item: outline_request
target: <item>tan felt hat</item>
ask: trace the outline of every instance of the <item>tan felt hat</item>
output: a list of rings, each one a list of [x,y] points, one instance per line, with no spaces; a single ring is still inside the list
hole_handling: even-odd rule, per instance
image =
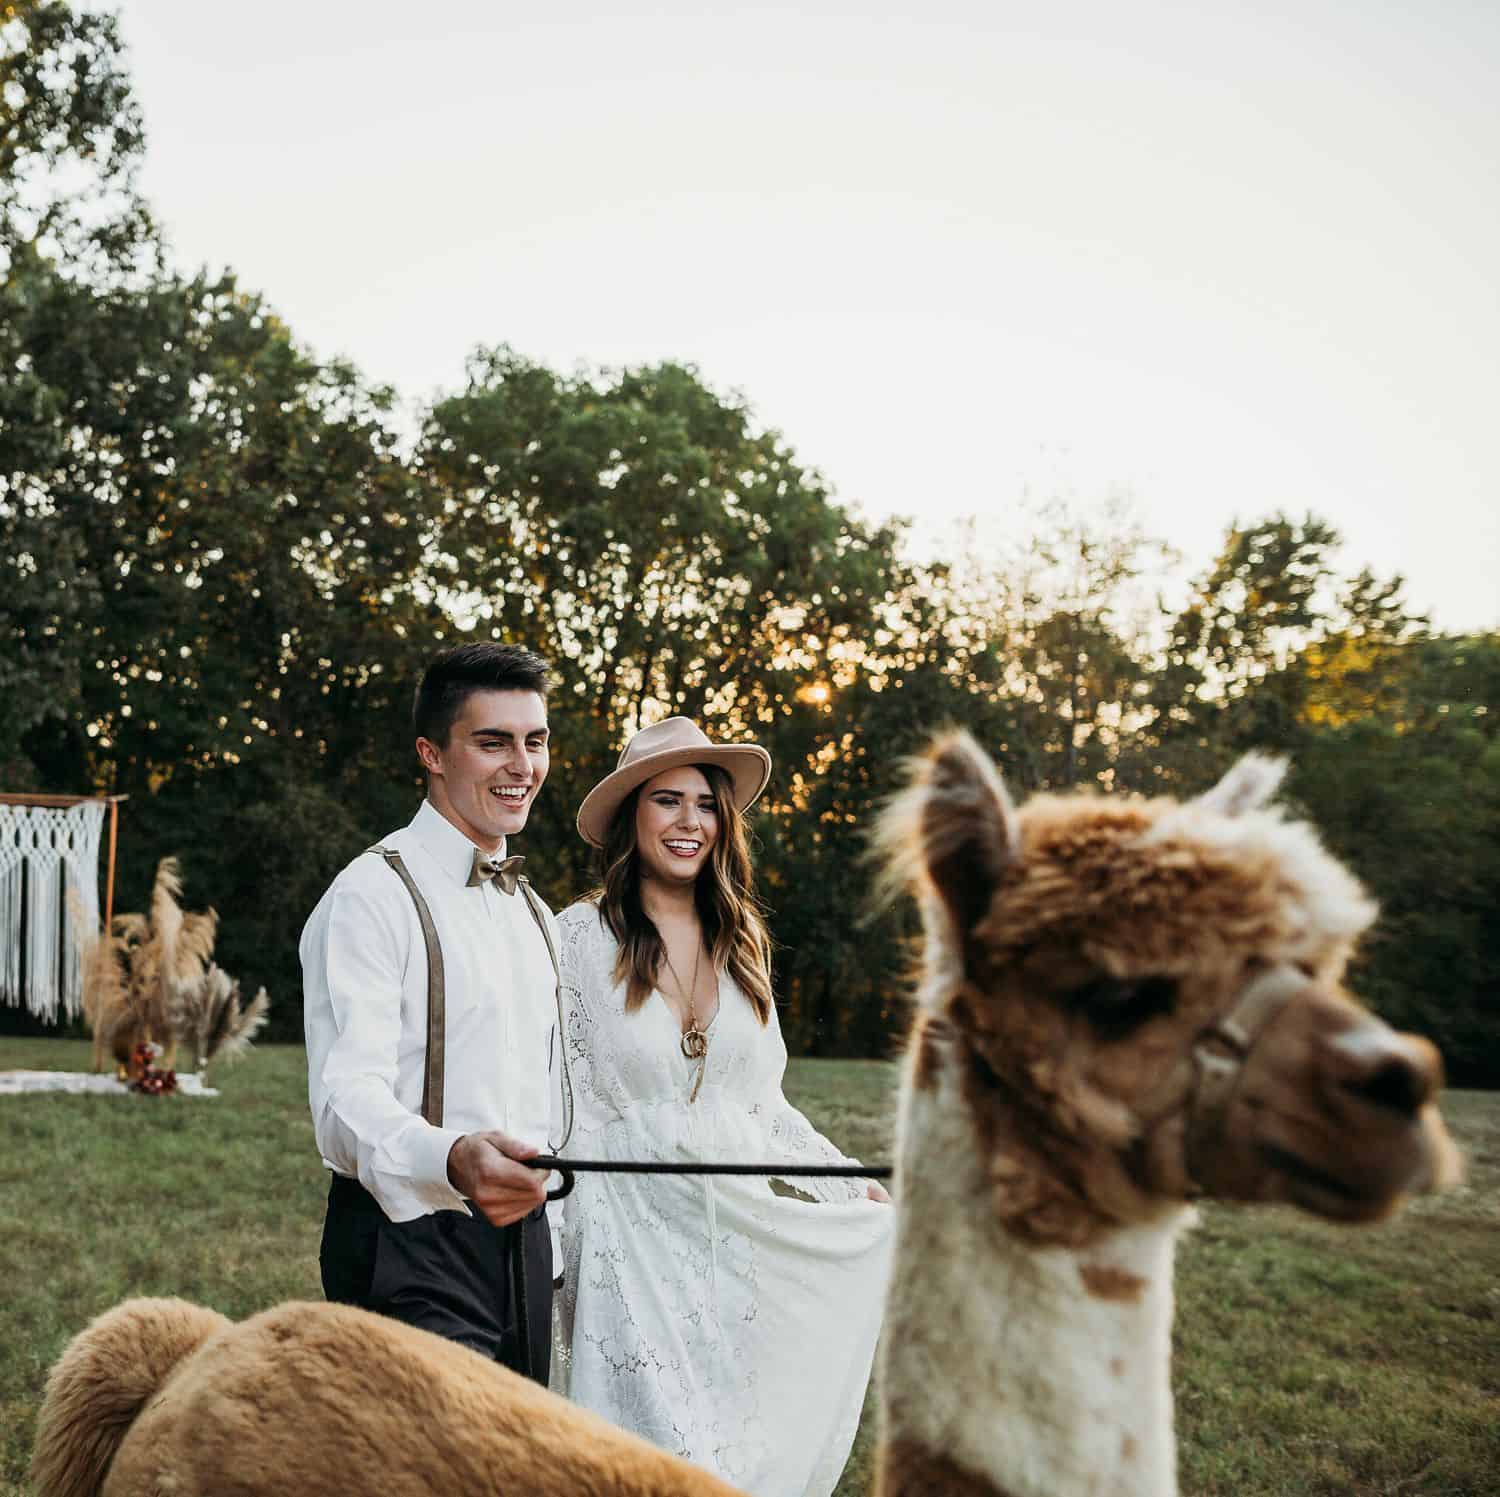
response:
[[[656,775],[680,765],[714,764],[726,769],[732,777],[734,801],[738,809],[745,810],[761,795],[770,777],[771,761],[768,752],[757,744],[714,744],[692,720],[676,715],[637,732],[622,750],[616,769],[591,790],[582,802],[577,815],[577,829],[586,842],[601,847],[612,816],[631,791]]]

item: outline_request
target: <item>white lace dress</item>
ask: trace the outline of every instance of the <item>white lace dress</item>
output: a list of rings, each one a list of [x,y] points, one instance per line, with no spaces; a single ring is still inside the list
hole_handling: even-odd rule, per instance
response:
[[[766,1179],[581,1174],[563,1209],[565,1283],[559,1295],[554,1386],[578,1403],[721,1476],[757,1497],[827,1497],[838,1480],[856,1432],[878,1332],[893,1230],[892,1207],[868,1201],[863,1180],[794,1180],[812,1201],[775,1194]],[[612,973],[617,945],[592,904],[578,904],[560,915],[566,1028],[577,1120],[567,1154],[577,1158],[822,1163],[849,1162],[781,1094],[787,1054],[776,1018],[763,1027],[732,978],[721,976],[719,1009],[710,1026],[706,1071],[695,1102],[688,1101],[698,1064],[681,1055],[679,1024],[659,992],[629,1016]]]

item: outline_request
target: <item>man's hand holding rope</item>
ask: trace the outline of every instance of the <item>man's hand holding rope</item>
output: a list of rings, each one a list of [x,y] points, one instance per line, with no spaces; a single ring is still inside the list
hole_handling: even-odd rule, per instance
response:
[[[530,1214],[546,1200],[546,1174],[522,1162],[536,1157],[538,1150],[495,1130],[464,1135],[449,1150],[447,1172],[450,1183],[496,1227],[508,1226]]]

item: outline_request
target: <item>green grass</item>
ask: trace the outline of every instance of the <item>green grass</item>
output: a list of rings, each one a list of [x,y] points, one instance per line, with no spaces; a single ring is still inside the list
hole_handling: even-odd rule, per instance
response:
[[[1280,1497],[1293,1493],[1465,1497],[1500,1493],[1500,1094],[1454,1093],[1444,1107],[1469,1159],[1470,1183],[1459,1191],[1418,1202],[1397,1222],[1363,1233],[1339,1230],[1291,1213],[1208,1208],[1179,1255],[1176,1389],[1184,1491],[1199,1497]],[[302,1051],[292,1046],[258,1046],[246,1062],[216,1071],[217,1101],[42,1095],[0,1099],[0,1497],[22,1497],[35,1415],[46,1370],[68,1338],[94,1314],[133,1294],[180,1294],[240,1317],[284,1298],[318,1296],[317,1250],[325,1185],[307,1119]],[[891,1067],[875,1062],[794,1061],[788,1092],[839,1143],[868,1159],[889,1157]],[[0,1067],[87,1069],[86,1042],[0,1038]],[[839,1493],[850,1497],[868,1489],[872,1419],[866,1422]]]

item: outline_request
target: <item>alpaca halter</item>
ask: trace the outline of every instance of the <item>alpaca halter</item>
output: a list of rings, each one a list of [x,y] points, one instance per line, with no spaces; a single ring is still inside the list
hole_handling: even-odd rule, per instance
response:
[[[1152,1128],[1180,1112],[1185,1113],[1183,1167],[1191,1196],[1205,1194],[1203,1181],[1223,1143],[1229,1110],[1238,1092],[1246,1060],[1273,1019],[1309,982],[1307,975],[1289,964],[1280,963],[1247,982],[1228,1011],[1218,1016],[1198,1034],[1190,1053],[1178,1062],[1157,1096],[1172,1099],[1150,1113]]]

